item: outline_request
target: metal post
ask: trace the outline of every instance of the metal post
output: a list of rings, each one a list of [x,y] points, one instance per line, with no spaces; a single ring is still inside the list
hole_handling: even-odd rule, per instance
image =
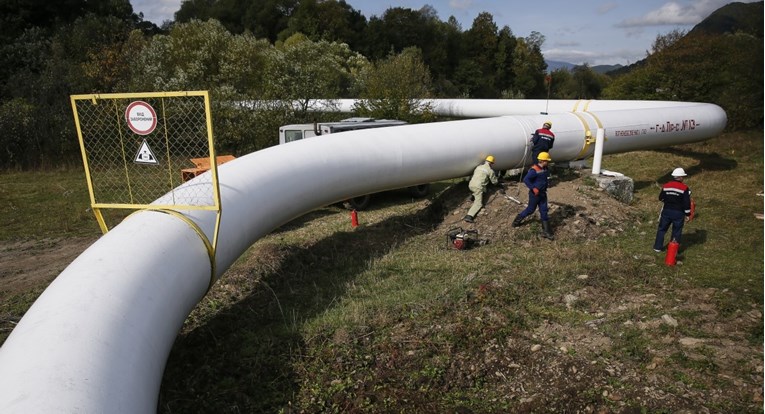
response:
[[[605,140],[603,128],[598,128],[596,134],[595,150],[593,156],[592,175],[599,175],[601,172],[601,164],[603,148],[603,144]]]

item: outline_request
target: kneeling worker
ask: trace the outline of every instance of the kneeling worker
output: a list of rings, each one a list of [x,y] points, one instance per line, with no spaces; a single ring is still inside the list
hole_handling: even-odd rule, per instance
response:
[[[543,230],[543,237],[552,240],[553,236],[551,232],[548,217],[548,203],[547,198],[548,176],[548,164],[552,160],[547,152],[541,152],[538,156],[537,163],[531,166],[531,167],[523,180],[525,185],[529,188],[529,202],[527,208],[517,215],[512,224],[513,227],[518,227],[524,218],[534,213],[537,208],[539,209]]]
[[[468,186],[473,196],[474,201],[467,214],[463,220],[469,223],[473,223],[477,214],[483,206],[483,197],[489,183],[498,184],[498,179],[496,174],[492,167],[494,163],[495,159],[492,155],[488,155],[483,163],[476,167]]]

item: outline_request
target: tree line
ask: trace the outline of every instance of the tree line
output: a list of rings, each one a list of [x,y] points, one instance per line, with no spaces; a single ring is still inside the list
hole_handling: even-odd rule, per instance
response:
[[[240,155],[276,144],[279,125],[312,121],[316,115],[308,111],[312,98],[359,98],[358,115],[423,122],[435,119],[422,98],[517,98],[588,99],[644,99],[713,102],[727,110],[731,128],[750,128],[762,124],[762,33],[702,34],[691,36],[679,31],[658,37],[646,59],[622,75],[598,74],[587,65],[548,72],[541,50],[545,37],[537,31],[526,37],[516,37],[508,26],[498,27],[490,13],[480,13],[466,30],[451,16],[443,22],[430,5],[417,10],[391,6],[380,16],[366,17],[341,0],[184,0],[173,21],[162,22],[160,28],[134,12],[128,0],[71,0],[62,3],[33,0],[0,0],[0,53],[5,63],[0,68],[0,169],[25,169],[78,164],[80,159],[69,94],[194,90],[210,90],[213,104],[213,121],[217,151]],[[230,104],[234,102],[251,102],[248,106]],[[283,101],[301,102],[296,107]]]

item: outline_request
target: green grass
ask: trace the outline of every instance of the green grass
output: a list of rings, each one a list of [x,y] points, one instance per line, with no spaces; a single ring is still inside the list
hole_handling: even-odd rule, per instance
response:
[[[36,172],[0,172],[0,214],[3,218],[0,222],[0,240],[23,239],[39,239],[54,237],[91,235],[100,233],[99,229],[92,212],[84,172],[80,169],[65,169],[67,170]]]
[[[700,287],[724,287],[732,291],[738,303],[745,298],[754,303],[761,302],[763,265],[763,221],[754,215],[763,213],[763,161],[761,136],[736,133],[717,139],[691,145],[652,152],[636,152],[608,157],[609,168],[628,173],[635,181],[637,189],[635,207],[650,212],[653,208],[657,213],[661,206],[655,200],[658,184],[668,180],[667,175],[674,166],[683,166],[690,175],[686,181],[692,190],[692,195],[697,205],[697,219],[685,226],[683,238],[686,249],[680,256],[685,259],[682,268],[673,269],[679,276],[691,275]],[[645,236],[639,240],[623,240],[625,248],[634,248],[649,243],[656,231],[650,226],[645,226]],[[732,311],[736,307],[721,302],[722,307]]]

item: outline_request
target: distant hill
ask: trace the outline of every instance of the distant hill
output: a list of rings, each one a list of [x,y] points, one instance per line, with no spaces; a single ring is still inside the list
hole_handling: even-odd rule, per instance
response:
[[[763,1],[754,3],[743,3],[737,2],[728,4],[717,10],[693,28],[687,35],[690,36],[700,33],[709,34],[721,34],[742,32],[753,35],[759,38],[763,38]]]
[[[620,64],[615,64],[617,65],[600,65],[592,66],[593,71],[597,73],[605,74],[610,72],[613,71],[623,68],[624,66]]]
[[[559,61],[546,60],[548,72],[552,72],[559,69],[564,69],[569,70],[573,69],[576,65],[571,63]]]
[[[548,73],[556,70],[563,69],[570,71],[578,65],[567,62],[558,61],[546,60],[548,67]],[[597,73],[607,73],[611,71],[616,70],[623,67],[623,65],[618,64],[616,65],[602,65],[590,66],[593,71]]]
[[[686,34],[686,36],[693,36],[699,34],[721,35],[741,32],[755,36],[759,38],[763,38],[763,21],[764,1],[753,3],[746,3],[736,2],[730,3],[716,10]],[[630,65],[615,69],[606,73],[609,75],[616,76],[624,74],[645,64],[645,58]]]

